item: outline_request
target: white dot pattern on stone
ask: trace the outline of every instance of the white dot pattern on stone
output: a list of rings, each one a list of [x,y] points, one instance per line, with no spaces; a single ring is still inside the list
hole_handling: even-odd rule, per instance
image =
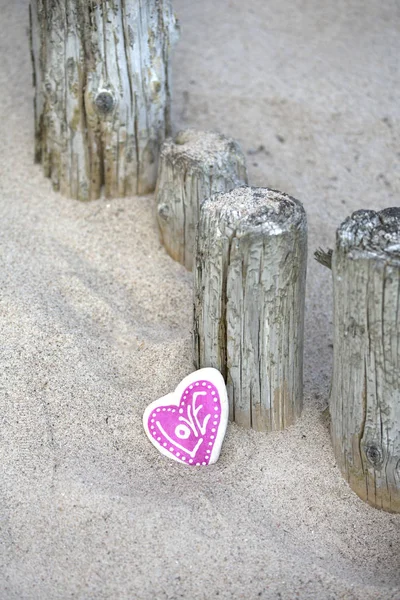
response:
[[[171,457],[175,457],[178,461],[196,466],[211,464],[211,454],[215,453],[214,447],[222,415],[218,414],[222,404],[217,387],[210,381],[201,379],[190,384],[176,401],[172,400],[169,406],[162,404],[155,408],[148,421],[147,431],[157,442],[158,447],[165,455],[164,448],[169,451]],[[178,451],[175,440],[177,427],[183,427],[182,422],[187,411],[192,408],[193,400],[199,387],[203,388],[199,395],[204,395],[203,401],[198,401],[197,407],[203,406],[203,419],[207,412],[209,421],[205,432],[203,444],[199,452],[191,459],[189,453],[186,449],[186,443],[182,441],[183,447]],[[170,432],[173,438],[165,440],[158,428],[165,422],[169,431],[172,424],[174,429]],[[167,414],[159,415],[160,411]]]

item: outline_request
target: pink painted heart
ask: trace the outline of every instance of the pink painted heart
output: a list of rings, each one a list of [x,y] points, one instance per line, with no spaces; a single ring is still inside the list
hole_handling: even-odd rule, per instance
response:
[[[145,431],[153,445],[163,454],[179,462],[195,466],[213,464],[218,460],[228,421],[228,402],[225,384],[222,375],[214,368],[203,368],[189,375],[180,383],[174,392],[157,400],[149,405],[144,412],[143,423]]]

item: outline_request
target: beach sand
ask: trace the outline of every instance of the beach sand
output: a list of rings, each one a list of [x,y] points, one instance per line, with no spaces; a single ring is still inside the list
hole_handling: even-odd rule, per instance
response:
[[[328,399],[332,361],[332,289],[330,272],[312,260],[317,246],[333,246],[336,226],[354,210],[399,205],[399,93],[400,15],[397,1],[359,0],[174,0],[183,31],[173,61],[174,89],[173,121],[175,130],[188,126],[218,130],[237,139],[247,154],[250,183],[284,191],[302,200],[309,218],[309,258],[307,288],[304,414],[294,427],[270,435],[229,426],[219,462],[208,468],[190,468],[162,457],[148,441],[142,427],[142,413],[149,402],[170,391],[192,370],[191,350],[192,276],[168,257],[159,242],[154,217],[154,196],[80,202],[56,194],[33,161],[33,92],[27,31],[28,0],[1,1],[0,57],[1,108],[0,133],[0,583],[0,600],[111,599],[143,600],[274,599],[328,599],[391,600],[400,598],[400,516],[382,512],[365,504],[351,490],[336,468],[324,411]]]

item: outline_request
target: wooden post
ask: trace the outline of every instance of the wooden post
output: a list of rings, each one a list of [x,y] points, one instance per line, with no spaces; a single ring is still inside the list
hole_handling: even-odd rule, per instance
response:
[[[299,201],[283,193],[265,188],[239,187],[230,192],[215,195],[205,201],[201,208],[196,253],[194,317],[194,357],[196,367],[211,366],[221,370],[227,383],[231,419],[245,427],[263,431],[281,430],[292,424],[301,413],[303,392],[303,334],[307,239],[307,228],[305,211]]]
[[[334,361],[330,403],[332,440],[338,465],[353,490],[364,500],[376,507],[400,513],[400,208],[390,208],[377,213],[369,210],[357,211],[340,226],[332,259],[334,298]]]
[[[177,26],[169,0],[66,0],[60,3],[49,0],[32,0],[30,7],[31,47],[35,93],[35,160],[43,165],[45,175],[51,178],[54,188],[66,195],[84,200],[98,198],[104,185],[106,196],[112,197],[151,192],[155,187],[160,147],[169,129],[170,93],[169,59],[171,42],[177,37]]]
[[[176,137],[165,142],[161,151],[159,173],[156,192],[157,214],[161,240],[169,255],[191,271],[193,267],[193,261],[195,234],[199,216],[199,207],[202,201],[213,193],[227,191],[238,185],[247,184],[247,176],[245,158],[237,143],[217,133],[191,130],[186,130],[179,133]]]

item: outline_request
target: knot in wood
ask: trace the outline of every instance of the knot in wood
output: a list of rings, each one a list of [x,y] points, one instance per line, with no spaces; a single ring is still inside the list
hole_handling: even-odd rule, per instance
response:
[[[170,214],[170,209],[169,205],[165,204],[160,204],[158,207],[158,214],[163,220],[168,221]]]
[[[115,105],[115,100],[113,95],[110,91],[106,90],[102,90],[96,95],[95,100],[95,105],[98,112],[104,114],[109,114],[113,109]]]
[[[375,468],[379,467],[382,463],[383,462],[383,458],[382,453],[376,444],[372,443],[366,447],[365,453],[368,461],[374,468]]]
[[[153,92],[155,95],[159,94],[159,93],[161,89],[161,84],[159,80],[155,79],[154,81],[153,79],[152,86]]]

